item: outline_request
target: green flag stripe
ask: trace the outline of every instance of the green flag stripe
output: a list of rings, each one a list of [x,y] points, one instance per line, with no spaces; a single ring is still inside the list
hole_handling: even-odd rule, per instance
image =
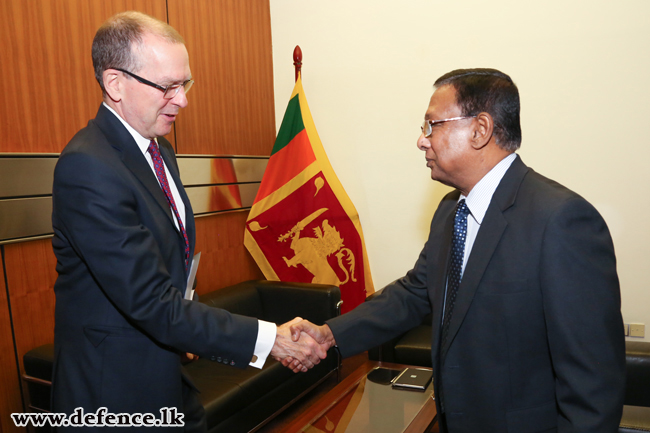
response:
[[[289,102],[271,154],[272,155],[279,151],[290,143],[296,135],[304,129],[304,125],[300,108],[299,100],[299,96],[297,93]]]

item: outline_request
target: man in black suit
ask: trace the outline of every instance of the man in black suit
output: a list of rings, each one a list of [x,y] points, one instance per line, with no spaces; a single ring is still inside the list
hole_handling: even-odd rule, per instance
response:
[[[419,324],[427,314],[433,314],[432,360],[435,392],[441,431],[454,433],[497,432],[616,432],[622,411],[625,380],[625,352],[619,288],[613,244],[605,222],[594,207],[577,194],[531,170],[514,152],[521,144],[518,90],[508,75],[492,69],[455,70],[438,78],[417,144],[424,154],[433,179],[455,188],[441,202],[433,218],[429,238],[413,269],[355,310],[318,328],[306,321],[293,325],[294,338],[308,332],[326,347],[337,344],[344,357],[375,346]],[[296,367],[300,362],[287,359],[283,363]]]
[[[88,413],[105,407],[109,413],[150,413],[157,416],[161,408],[174,408],[184,416],[185,430],[205,431],[204,415],[193,384],[181,367],[181,355],[194,354],[241,368],[251,365],[261,368],[269,354],[280,359],[291,354],[300,357],[305,369],[326,356],[318,344],[307,339],[297,346],[291,340],[288,324],[279,326],[219,310],[183,298],[195,239],[195,226],[191,206],[180,179],[173,148],[162,136],[169,133],[179,110],[187,105],[186,95],[193,83],[188,56],[182,37],[167,24],[135,11],[112,16],[97,32],[92,49],[95,72],[104,100],[95,118],[70,141],[62,153],[55,170],[53,192],[53,246],[57,259],[55,330],[55,355],[53,375],[53,412],[72,414],[77,407]]]

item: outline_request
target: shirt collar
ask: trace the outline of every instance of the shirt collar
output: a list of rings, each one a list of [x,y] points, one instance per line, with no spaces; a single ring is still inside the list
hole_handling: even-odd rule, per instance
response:
[[[476,222],[480,225],[484,217],[493,195],[501,180],[516,157],[516,153],[511,153],[503,159],[484,176],[474,187],[467,196],[461,195],[459,200],[465,199],[472,216]]]
[[[146,156],[151,140],[145,138],[141,135],[132,127],[120,116],[107,104],[103,101],[103,105],[116,116],[125,127],[130,134],[131,134],[142,153]],[[157,140],[153,139],[155,140],[157,144]]]

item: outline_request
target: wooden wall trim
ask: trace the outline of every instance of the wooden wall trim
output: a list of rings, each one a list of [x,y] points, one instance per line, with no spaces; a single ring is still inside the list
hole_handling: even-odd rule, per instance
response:
[[[11,321],[11,312],[5,273],[4,247],[0,246],[0,252],[1,258],[0,265],[0,415],[0,433],[17,432],[25,429],[20,429],[14,426],[9,414],[19,412],[24,412],[24,407],[22,403],[22,398],[15,397],[22,397],[22,390],[14,338]]]
[[[28,241],[51,236],[53,232],[51,217],[52,211],[52,203],[51,192],[57,154],[0,154],[0,221],[4,221],[0,228],[0,244]],[[253,204],[268,161],[268,157],[254,156],[227,157],[203,155],[178,155],[177,160],[182,181],[192,206],[195,216],[242,209],[249,209]]]
[[[25,373],[22,364],[22,358],[25,353],[33,348],[44,344],[53,342],[54,330],[54,308],[55,304],[54,285],[57,276],[56,269],[56,258],[53,252],[50,239],[29,242],[4,245],[7,282],[10,299],[17,354],[20,366],[20,374]]]

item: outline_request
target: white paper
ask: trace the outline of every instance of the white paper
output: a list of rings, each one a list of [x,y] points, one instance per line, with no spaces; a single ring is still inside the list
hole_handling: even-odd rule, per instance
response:
[[[192,300],[195,292],[193,289],[195,279],[200,259],[201,251],[193,257],[188,278],[185,294],[184,298],[188,300]]]

